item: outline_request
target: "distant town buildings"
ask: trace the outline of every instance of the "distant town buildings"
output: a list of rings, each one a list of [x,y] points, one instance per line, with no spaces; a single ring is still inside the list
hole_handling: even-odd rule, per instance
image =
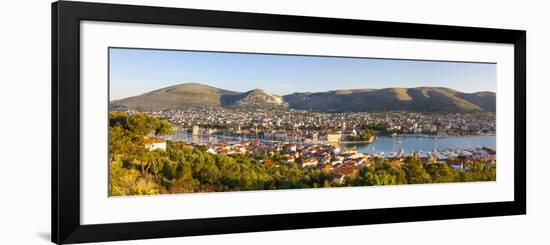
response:
[[[192,128],[192,135],[199,135],[200,133],[199,131],[200,129],[198,125],[193,125]]]
[[[465,135],[488,135],[496,133],[496,118],[493,112],[463,113],[431,113],[409,112],[359,112],[337,113],[321,113],[291,110],[292,111],[236,111],[219,108],[198,108],[183,111],[170,110],[152,111],[145,112],[151,115],[168,120],[179,127],[190,129],[193,135],[206,134],[249,134],[254,137],[293,141],[318,141],[339,142],[347,136],[356,136],[361,128],[368,128],[376,130],[380,133],[417,134],[425,134],[442,136]]]
[[[341,131],[331,131],[326,134],[327,141],[330,143],[338,142],[341,141],[342,135]]]

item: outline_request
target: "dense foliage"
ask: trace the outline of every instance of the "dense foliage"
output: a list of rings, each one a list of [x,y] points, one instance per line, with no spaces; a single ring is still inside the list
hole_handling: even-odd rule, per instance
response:
[[[358,134],[356,136],[350,135],[345,137],[345,141],[371,141],[374,139],[375,135],[375,133],[373,129],[368,129],[368,128],[366,129],[360,130]]]
[[[425,166],[417,157],[408,157],[402,162],[392,162],[385,160],[374,161],[369,167],[365,167],[346,177],[342,183],[334,181],[330,171],[311,167],[299,167],[294,163],[283,163],[279,153],[269,156],[261,153],[247,154],[222,155],[207,153],[204,146],[190,147],[181,142],[168,141],[166,150],[150,150],[145,147],[145,141],[149,138],[170,134],[172,130],[169,122],[142,114],[129,115],[120,113],[109,113],[109,192],[110,196],[131,195],[145,195],[170,193],[259,190],[353,186],[390,185],[495,180],[496,172],[495,165],[478,162],[468,162],[462,170],[454,170],[444,163],[436,163]]]

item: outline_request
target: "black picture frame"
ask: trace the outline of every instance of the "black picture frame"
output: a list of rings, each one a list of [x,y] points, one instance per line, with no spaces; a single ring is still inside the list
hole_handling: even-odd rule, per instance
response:
[[[52,4],[52,157],[52,173],[51,222],[52,242],[60,244],[201,235],[312,228],[465,218],[511,215],[526,214],[526,156],[522,153],[526,152],[526,31],[516,30],[482,28],[359,20],[264,14],[140,6],[61,1]],[[443,40],[514,44],[514,87],[515,91],[514,140],[514,201],[502,202],[445,205],[357,210],[232,217],[86,225],[80,225],[80,24],[83,20],[189,26],[332,34]]]

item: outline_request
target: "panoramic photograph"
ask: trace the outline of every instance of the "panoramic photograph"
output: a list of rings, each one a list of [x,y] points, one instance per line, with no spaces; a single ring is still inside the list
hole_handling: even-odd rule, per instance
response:
[[[109,183],[108,196],[120,196],[322,188],[496,181],[496,64],[492,63],[298,55],[122,48],[109,48]]]

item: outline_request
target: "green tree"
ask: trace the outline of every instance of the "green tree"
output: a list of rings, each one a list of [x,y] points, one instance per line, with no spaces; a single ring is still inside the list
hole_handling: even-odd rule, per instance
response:
[[[482,162],[476,162],[472,163],[467,163],[464,167],[465,169],[462,175],[462,181],[470,182],[473,181],[495,181],[496,179],[496,167],[491,164],[486,163]]]
[[[428,164],[426,167],[426,171],[431,177],[432,182],[437,183],[445,183],[454,182],[457,178],[457,173],[453,170],[445,163],[435,163],[433,164]]]
[[[164,135],[168,135],[173,134],[173,129],[171,125],[168,121],[162,120],[158,120],[158,122],[155,128],[155,135],[157,136]]]
[[[425,170],[421,161],[418,157],[408,156],[410,157],[405,158],[404,162],[402,166],[402,167],[406,174],[407,183],[412,184],[416,184],[429,183],[431,182],[431,178],[429,174]]]
[[[406,174],[404,170],[397,164],[386,161],[380,161],[371,165],[370,167],[362,169],[358,174],[357,178],[360,179],[354,181],[352,177],[352,185],[357,185],[359,186],[366,185],[370,186],[375,185],[394,185],[403,184],[407,183]]]

